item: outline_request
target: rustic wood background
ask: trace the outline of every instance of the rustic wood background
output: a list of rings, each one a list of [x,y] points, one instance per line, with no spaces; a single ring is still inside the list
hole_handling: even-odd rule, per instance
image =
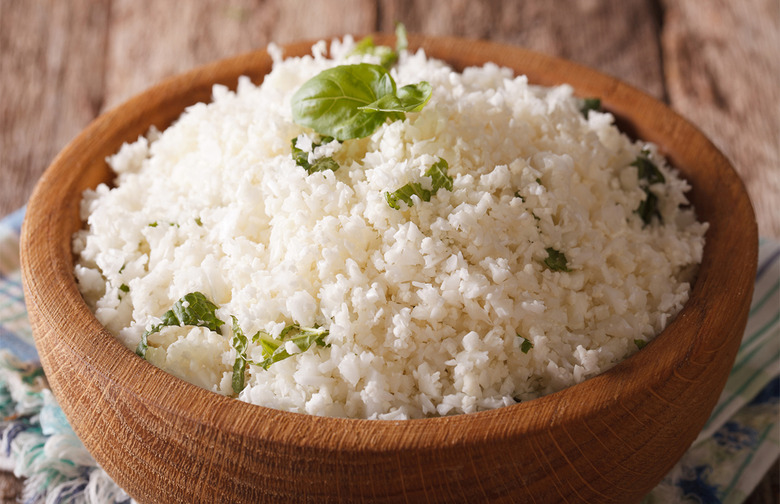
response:
[[[0,217],[24,205],[41,173],[60,149],[99,114],[164,78],[213,60],[277,43],[339,35],[392,31],[396,20],[404,23],[410,33],[481,38],[517,45],[577,61],[615,76],[664,101],[695,124],[730,158],[745,183],[756,210],[761,236],[780,238],[780,79],[780,2],[776,0],[523,0],[232,0],[228,1],[108,0],[0,0]],[[754,504],[778,503],[778,466],[774,467],[747,502]],[[0,472],[0,500],[15,503],[21,484],[10,474]]]

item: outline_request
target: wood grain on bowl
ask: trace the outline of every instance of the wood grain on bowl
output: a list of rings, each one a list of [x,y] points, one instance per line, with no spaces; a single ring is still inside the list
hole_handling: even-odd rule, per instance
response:
[[[208,99],[214,82],[235,86],[238,75],[249,75],[257,82],[270,70],[271,58],[262,50],[222,61],[168,80],[100,117],[60,153],[40,181],[28,206],[21,245],[26,299],[41,360],[53,390],[75,431],[108,474],[140,502],[622,502],[637,501],[659,482],[695,439],[713,408],[731,368],[746,323],[757,259],[757,231],[754,215],[744,187],[725,157],[695,128],[658,101],[628,85],[584,67],[517,48],[470,40],[411,36],[410,44],[459,68],[492,60],[528,76],[531,82],[546,85],[571,83],[580,96],[595,96],[638,136],[656,143],[692,186],[691,199],[701,219],[710,222],[702,265],[689,302],[669,327],[643,350],[603,374],[555,394],[508,407],[473,414],[395,422],[323,418],[268,409],[222,397],[175,378],[135,356],[98,323],[81,298],[72,273],[71,234],[80,227],[78,204],[83,190],[111,178],[104,158],[152,126],[165,127],[188,105]],[[308,53],[311,42],[285,46],[286,56]],[[377,43],[393,43],[392,39],[378,36]]]

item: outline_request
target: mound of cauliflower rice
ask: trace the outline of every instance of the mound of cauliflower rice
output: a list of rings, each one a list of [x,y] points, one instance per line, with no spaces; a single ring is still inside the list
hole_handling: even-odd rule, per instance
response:
[[[433,92],[424,109],[384,123],[369,137],[340,142],[323,138],[292,120],[291,97],[303,83],[328,67],[376,60],[376,56],[354,54],[355,41],[349,38],[315,45],[311,56],[287,59],[272,45],[273,69],[259,86],[241,77],[235,91],[214,85],[212,103],[191,105],[165,132],[153,130],[108,159],[117,180],[84,193],[81,212],[86,226],[74,236],[75,273],[82,294],[100,322],[134,351],[146,337],[146,360],[198,386],[254,404],[316,415],[392,420],[475,412],[530,400],[586,380],[636,352],[664,328],[686,302],[703,246],[707,224],[698,222],[684,194],[690,188],[650,144],[633,141],[619,131],[611,114],[595,110],[583,113],[583,100],[567,85],[551,88],[529,85],[526,78],[490,63],[458,72],[421,51],[402,51],[390,73],[399,86],[426,80]],[[198,292],[213,305],[218,327],[165,323],[165,314],[187,294]],[[415,196],[392,207],[386,194],[413,182],[431,188],[426,172],[441,159],[446,160],[453,186],[437,190],[427,202]],[[330,156],[339,168],[309,173],[291,157],[291,139],[311,162]],[[315,332],[319,340],[302,347],[285,337],[289,330]],[[647,184],[637,159],[652,162],[662,176]],[[643,219],[637,210],[651,198],[658,204],[651,219]],[[277,346],[287,353],[269,366],[267,358]]]

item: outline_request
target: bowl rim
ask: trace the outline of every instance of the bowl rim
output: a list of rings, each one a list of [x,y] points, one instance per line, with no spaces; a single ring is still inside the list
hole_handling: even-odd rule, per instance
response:
[[[718,340],[714,328],[734,313],[715,311],[736,298],[735,311],[749,304],[757,258],[757,230],[752,208],[741,181],[728,161],[700,131],[668,107],[639,90],[603,73],[562,59],[495,42],[449,37],[431,37],[409,34],[409,48],[424,47],[428,56],[439,57],[443,47],[458,48],[457,57],[446,60],[459,71],[488,54],[500,55],[498,65],[525,66],[530,83],[548,86],[567,82],[566,76],[576,74],[579,82],[571,84],[578,96],[592,96],[598,91],[603,107],[622,119],[637,137],[657,144],[670,161],[686,178],[695,177],[694,193],[701,190],[704,179],[690,168],[689,150],[702,156],[696,163],[710,163],[715,186],[729,186],[729,197],[738,203],[707,231],[704,257],[689,300],[665,330],[640,351],[599,375],[565,389],[530,401],[476,413],[398,421],[320,417],[256,406],[214,393],[178,379],[136,356],[99,323],[82,299],[73,276],[69,233],[55,228],[69,225],[78,211],[73,201],[55,201],[68,217],[49,215],[50,195],[58,187],[68,187],[61,195],[72,194],[80,182],[67,168],[78,160],[99,151],[96,140],[113,131],[137,131],[141,124],[153,123],[157,116],[149,118],[149,110],[181,94],[191,87],[223,83],[235,88],[234,73],[237,68],[251,69],[271,64],[268,52],[263,49],[214,62],[165,80],[98,117],[57,156],[38,183],[28,205],[22,231],[21,248],[24,290],[38,320],[53,325],[66,314],[84,324],[82,333],[96,337],[105,355],[95,358],[93,340],[70,331],[56,345],[104,377],[111,386],[121,388],[160,409],[169,409],[184,420],[243,436],[260,437],[269,435],[272,425],[287,425],[281,432],[275,431],[274,442],[289,442],[305,448],[329,449],[336,437],[341,450],[357,452],[414,449],[427,446],[480,444],[489,434],[491,440],[514,438],[560,423],[574,423],[599,412],[623,406],[620,398],[658,389],[671,377],[684,381],[693,379],[695,370],[708,364],[719,351],[735,355],[738,344],[731,340]],[[306,54],[316,41],[304,41],[282,46],[285,57]],[[717,292],[723,273],[723,261],[736,266],[728,271],[735,290]],[[53,284],[68,286],[54,298],[42,294],[41,288]],[[647,124],[637,122],[638,111],[652,110],[655,114]],[[188,407],[179,400],[184,395],[194,403],[211,404],[211,408]],[[392,44],[392,35],[373,34],[377,44]],[[704,197],[695,199],[696,209],[711,208]],[[48,374],[57,375],[52,363],[43,363]],[[578,398],[585,393],[593,402],[581,405]],[[147,380],[127,380],[137,375],[147,376]],[[37,346],[51,344],[36,337]]]

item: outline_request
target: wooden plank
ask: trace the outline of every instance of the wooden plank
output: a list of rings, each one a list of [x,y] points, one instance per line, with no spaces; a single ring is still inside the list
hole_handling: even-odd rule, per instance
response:
[[[265,0],[243,0],[227,3],[216,0],[208,0],[201,2],[161,2],[154,0],[115,0],[112,5],[111,26],[106,74],[106,104],[113,106],[165,78],[208,62],[266,46],[271,42],[282,44],[298,40],[315,39],[348,33],[365,33],[373,31],[376,24],[376,10],[371,0]]]
[[[780,238],[780,97],[780,56],[780,3],[775,0],[663,0],[665,11],[663,37],[664,63],[671,105],[693,122],[730,158],[746,184],[758,216],[760,235]]]
[[[591,0],[574,2],[563,0],[540,1],[488,0],[432,0],[424,2],[412,0],[380,0],[380,29],[391,32],[396,21],[403,21],[408,31],[433,35],[452,35],[484,39],[507,43],[568,59],[591,67],[621,79],[658,98],[665,97],[658,37],[659,21],[654,2],[647,0]]]
[[[103,103],[103,46],[106,36],[109,0],[61,2],[54,0],[42,0],[33,2],[0,1],[0,95],[0,164],[3,168],[0,186],[0,216],[23,205],[27,200],[34,184],[57,152],[95,117]]]

